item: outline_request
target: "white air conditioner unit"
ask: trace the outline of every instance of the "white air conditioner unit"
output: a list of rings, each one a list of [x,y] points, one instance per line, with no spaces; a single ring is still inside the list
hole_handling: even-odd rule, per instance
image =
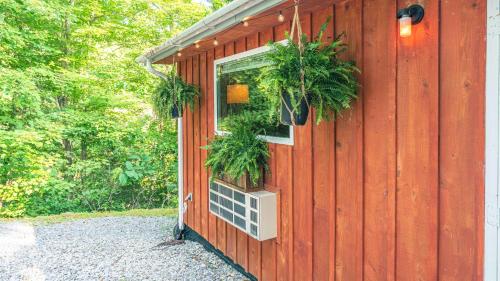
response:
[[[277,223],[276,194],[268,191],[260,191],[248,193],[244,193],[234,189],[221,183],[211,182],[210,187],[209,205],[210,212],[256,239],[260,241],[275,238],[277,234]]]

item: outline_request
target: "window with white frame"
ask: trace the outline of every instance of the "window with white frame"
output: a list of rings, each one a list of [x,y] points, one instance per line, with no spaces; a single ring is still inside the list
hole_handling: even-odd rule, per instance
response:
[[[270,67],[270,62],[265,58],[265,53],[269,51],[269,47],[265,46],[242,53],[220,59],[214,62],[214,76],[215,86],[214,93],[215,111],[214,109],[215,130],[217,134],[224,134],[224,120],[231,116],[240,114],[245,111],[257,114],[266,114],[269,110],[265,95],[259,90],[258,83],[258,79],[264,67]],[[293,144],[293,127],[280,124],[276,118],[275,122],[269,122],[273,125],[267,125],[265,129],[266,135],[261,137],[269,142],[284,144]]]

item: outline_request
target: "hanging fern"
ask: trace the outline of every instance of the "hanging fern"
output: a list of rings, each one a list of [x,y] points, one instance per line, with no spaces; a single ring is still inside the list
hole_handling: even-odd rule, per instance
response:
[[[342,41],[340,36],[327,45],[321,41],[330,19],[322,25],[316,40],[308,42],[307,36],[303,34],[300,39],[303,45],[302,55],[298,44],[286,33],[287,45],[275,42],[270,44],[271,50],[266,57],[272,62],[272,66],[265,69],[260,77],[260,87],[267,95],[271,105],[275,110],[279,110],[281,103],[281,94],[284,93],[290,97],[291,103],[290,113],[300,113],[300,104],[304,95],[301,90],[301,70],[304,74],[304,88],[311,106],[316,109],[316,124],[325,119],[329,119],[344,110],[350,108],[353,99],[357,97],[358,84],[355,74],[359,71],[354,62],[344,61],[338,57],[348,48],[346,44]]]
[[[173,66],[172,69],[162,81],[156,89],[152,96],[153,108],[158,117],[165,120],[171,118],[172,109],[177,105],[181,116],[184,107],[189,106],[193,111],[195,100],[199,98],[199,92],[198,88],[192,85],[185,83],[177,74]]]

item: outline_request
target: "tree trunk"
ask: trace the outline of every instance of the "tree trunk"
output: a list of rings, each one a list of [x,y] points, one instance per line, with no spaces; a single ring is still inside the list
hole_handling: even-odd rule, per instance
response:
[[[63,138],[62,143],[63,143],[63,147],[65,152],[65,157],[67,160],[68,165],[72,165],[73,161],[72,154],[72,142],[65,138]]]
[[[80,156],[81,160],[86,160],[87,158],[87,144],[85,140],[83,138],[81,141],[81,154]]]
[[[71,24],[70,17],[69,13],[67,13],[62,26],[63,32],[63,37],[64,41],[63,52],[66,58],[68,57],[70,53],[69,46],[70,42]],[[72,156],[72,149],[73,147],[71,141],[63,137],[62,141],[65,155],[68,165],[72,165],[73,161]],[[66,93],[61,92],[57,98],[57,102],[60,110],[62,110],[66,108],[68,104],[68,99]],[[62,66],[65,70],[69,68],[67,61],[69,60],[65,59],[62,62]],[[71,8],[74,6],[74,0],[69,0],[69,4]]]

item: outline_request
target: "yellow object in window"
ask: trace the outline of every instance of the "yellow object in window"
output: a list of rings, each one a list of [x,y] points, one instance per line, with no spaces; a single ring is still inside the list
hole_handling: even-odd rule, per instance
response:
[[[244,84],[234,84],[232,85],[228,85],[227,88],[227,104],[240,104],[249,103],[249,90],[248,85]]]

